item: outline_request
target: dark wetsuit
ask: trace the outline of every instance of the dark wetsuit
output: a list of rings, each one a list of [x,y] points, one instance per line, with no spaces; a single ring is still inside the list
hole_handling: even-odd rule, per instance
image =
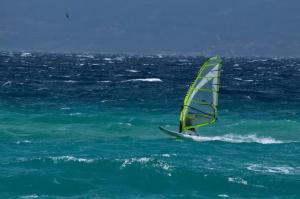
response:
[[[192,123],[191,119],[187,117],[186,120],[186,124],[184,125],[188,126],[191,126],[192,124]],[[179,128],[179,132],[182,133],[182,121],[180,121]],[[189,131],[193,131],[191,132],[196,133],[196,129],[194,128],[190,128]],[[181,108],[182,111],[183,107],[183,105]]]
[[[192,124],[191,119],[187,117],[186,120],[186,126],[191,126]],[[179,130],[180,134],[182,131],[182,124],[180,121]],[[195,133],[196,133],[196,129],[194,128],[190,128],[189,131],[191,131]]]

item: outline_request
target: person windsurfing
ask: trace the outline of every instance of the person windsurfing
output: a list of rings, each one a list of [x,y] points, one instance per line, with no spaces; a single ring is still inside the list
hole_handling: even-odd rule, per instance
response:
[[[190,128],[189,130],[185,131],[182,130],[182,123],[180,120],[179,128],[179,132],[182,133],[190,135],[196,135],[196,129],[194,128]],[[192,125],[192,121],[190,117],[187,117],[185,123],[186,121],[186,125],[190,126]]]
[[[160,129],[170,135],[177,137],[187,137],[182,134],[197,136],[197,132],[199,128],[208,125],[210,125],[216,122],[218,115],[218,102],[220,82],[220,75],[222,63],[221,57],[217,56],[213,56],[205,61],[203,65],[200,68],[194,80],[190,85],[185,97],[183,103],[180,114],[179,132],[171,131],[162,127],[159,127]]]

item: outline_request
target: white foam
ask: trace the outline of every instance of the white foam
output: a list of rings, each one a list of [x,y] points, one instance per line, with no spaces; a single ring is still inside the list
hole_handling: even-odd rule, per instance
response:
[[[35,198],[39,198],[40,197],[36,194],[32,194],[32,195],[21,196],[20,198],[25,199]]]
[[[12,81],[8,81],[4,83],[3,82],[2,87],[6,86],[10,86],[12,83]]]
[[[284,142],[270,137],[256,137],[258,136],[254,134],[242,135],[226,134],[222,136],[214,136],[210,137],[202,136],[190,136],[193,140],[198,141],[221,141],[235,143],[251,143],[270,144],[279,144]]]
[[[233,78],[236,80],[242,81],[242,78]]]
[[[27,144],[32,142],[28,140],[20,140],[22,141],[17,141],[16,144],[18,144],[27,143]]]
[[[27,57],[31,56],[31,53],[23,52],[21,55],[21,57]]]
[[[68,107],[62,107],[61,110],[70,110],[72,108]]]
[[[154,166],[160,168],[164,170],[169,171],[171,167],[170,165],[163,161],[158,161],[158,163],[154,164]],[[171,176],[170,172],[168,175]]]
[[[77,57],[82,58],[89,58],[93,59],[95,57],[93,55],[85,54],[80,54],[78,55],[77,56]]]
[[[143,79],[133,79],[121,81],[122,82],[134,82],[138,81],[151,82],[162,82],[162,80],[158,78],[147,78]]]
[[[125,60],[124,59],[124,57],[116,57],[112,60],[121,61]]]
[[[247,181],[241,178],[235,177],[230,177],[229,176],[228,181],[231,182],[239,184],[247,185],[249,183]]]
[[[132,124],[128,122],[126,123],[120,122],[119,125],[121,125],[132,126]]]
[[[67,83],[76,83],[78,81],[72,80],[67,80],[63,82]]]
[[[128,159],[122,160],[121,161],[123,162],[120,168],[123,169],[130,165],[134,163],[138,163],[144,165],[151,163],[147,166],[149,166],[161,169],[165,171],[168,176],[171,176],[171,172],[172,168],[167,162],[160,160],[156,160],[152,158],[147,157],[135,158],[136,157]]]
[[[94,159],[81,158],[77,158],[73,156],[68,156],[68,155],[66,156],[50,157],[50,159],[54,161],[56,164],[58,161],[73,162],[81,162],[90,163],[94,162]]]
[[[129,69],[125,71],[128,71],[126,72],[138,73],[140,71]]]
[[[247,170],[258,172],[267,173],[271,173],[286,174],[292,174],[295,169],[292,167],[284,165],[275,166],[271,166],[256,164],[251,164],[245,168],[249,169]]]
[[[83,113],[78,112],[74,112],[76,113],[71,113],[68,115],[72,116],[81,115]]]
[[[151,162],[151,158],[143,157],[141,158],[135,158],[125,159],[121,166],[121,168],[124,168],[130,165],[135,162],[141,163],[144,164],[149,162],[150,160]]]
[[[221,194],[217,195],[219,197],[226,198],[230,197],[226,194]]]
[[[105,80],[103,81],[96,81],[99,82],[104,83],[108,83],[112,81],[108,80]]]

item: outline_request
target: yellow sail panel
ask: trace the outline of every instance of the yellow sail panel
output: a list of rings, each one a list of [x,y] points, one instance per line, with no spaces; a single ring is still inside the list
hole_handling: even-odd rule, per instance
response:
[[[194,129],[198,127],[210,124],[215,122],[217,118],[218,98],[219,89],[220,85],[220,73],[222,60],[219,56],[215,56],[208,59],[202,66],[197,74],[196,79],[192,83],[189,88],[184,101],[180,116],[180,131],[186,131],[184,130]]]

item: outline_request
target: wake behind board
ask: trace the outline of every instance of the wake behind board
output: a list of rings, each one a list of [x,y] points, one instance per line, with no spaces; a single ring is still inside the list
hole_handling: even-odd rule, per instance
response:
[[[158,127],[162,132],[166,133],[166,134],[176,138],[183,139],[187,139],[194,140],[198,138],[199,140],[200,136],[194,135],[190,135],[182,133],[181,133],[167,129],[163,127],[160,126]]]

